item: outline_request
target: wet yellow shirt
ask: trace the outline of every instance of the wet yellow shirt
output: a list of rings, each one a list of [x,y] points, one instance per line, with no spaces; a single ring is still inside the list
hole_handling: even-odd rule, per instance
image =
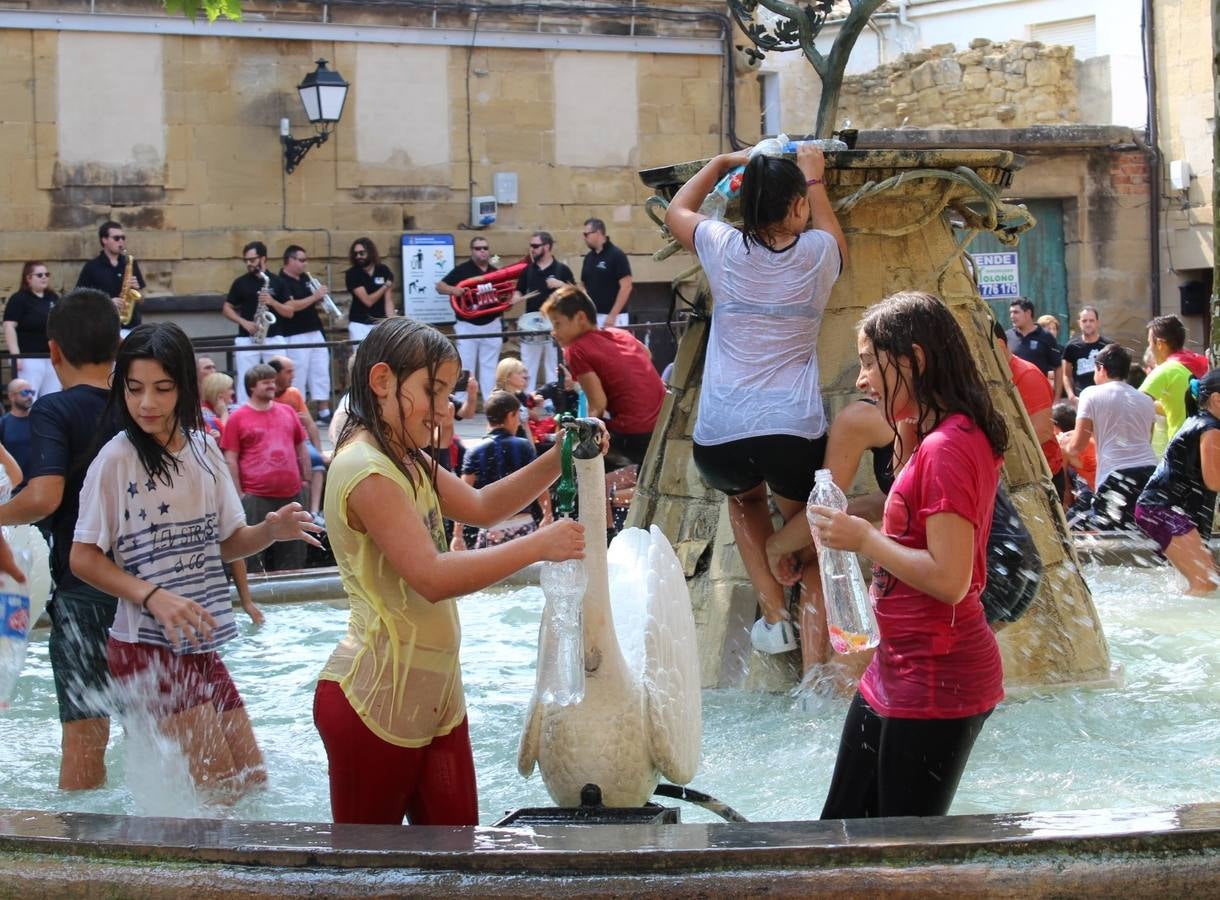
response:
[[[466,714],[459,664],[460,626],[455,599],[430,603],[402,580],[369,536],[355,531],[348,525],[347,504],[352,491],[369,475],[382,475],[403,493],[399,501],[414,507],[439,550],[446,549],[438,499],[431,483],[422,473],[414,488],[388,457],[370,444],[358,440],[347,444],[336,454],[328,471],[325,499],[325,512],[330,540],[350,607],[348,630],[321,673],[320,680],[337,681],[354,710],[377,736],[392,744],[407,747],[422,747],[458,726]]]

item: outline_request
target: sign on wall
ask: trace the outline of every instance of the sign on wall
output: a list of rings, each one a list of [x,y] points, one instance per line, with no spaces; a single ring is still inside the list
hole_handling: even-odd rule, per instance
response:
[[[971,254],[976,271],[980,294],[984,300],[1013,299],[1021,297],[1018,267],[1018,252],[1005,252],[983,253]]]
[[[435,291],[435,285],[455,267],[454,237],[448,234],[403,234],[402,239],[402,258],[404,311],[406,315],[419,321],[432,324],[451,323],[455,318],[448,296]]]

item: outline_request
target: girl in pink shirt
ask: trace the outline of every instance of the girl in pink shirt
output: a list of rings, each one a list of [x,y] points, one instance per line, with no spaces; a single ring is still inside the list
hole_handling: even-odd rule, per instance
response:
[[[822,507],[813,507],[819,539],[827,547],[862,553],[874,562],[871,591],[881,642],[849,709],[822,819],[947,814],[974,742],[988,716],[1003,696],[1001,658],[979,598],[986,581],[986,549],[1002,454],[1008,443],[1007,427],[993,406],[958,323],[940,300],[928,294],[903,291],[870,308],[857,335],[861,372],[900,441],[913,442],[914,448],[887,497],[881,531],[863,519]]]

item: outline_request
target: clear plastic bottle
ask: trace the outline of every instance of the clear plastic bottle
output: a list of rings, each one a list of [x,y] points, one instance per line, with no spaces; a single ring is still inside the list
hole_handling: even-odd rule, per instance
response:
[[[548,615],[554,642],[550,647],[549,659],[539,658],[540,671],[538,680],[542,703],[564,706],[578,703],[584,698],[585,686],[582,603],[587,583],[587,576],[584,565],[580,560],[573,559],[562,562],[547,562],[541,566],[540,583],[547,601],[545,614]]]
[[[7,709],[25,661],[30,625],[30,601],[28,575],[26,584],[20,584],[9,575],[0,574],[0,710]],[[30,562],[28,553],[18,553],[18,564],[28,572]]]
[[[813,513],[807,513],[818,550],[818,557],[827,614],[827,626],[832,647],[839,654],[856,652],[877,646],[879,636],[870,598],[855,554],[849,551],[837,550],[822,547],[818,541]],[[832,479],[830,469],[819,469],[815,475],[815,485],[809,499],[809,504],[840,510],[847,510],[847,498]]]
[[[699,212],[704,215],[717,220],[723,220],[730,201],[739,195],[745,166],[737,166],[724,175],[702,202]],[[780,156],[787,152],[793,152],[789,147],[795,147],[794,143],[789,141],[787,135],[781,134],[775,137],[765,139],[752,147],[749,152],[750,159],[759,154],[770,156]]]

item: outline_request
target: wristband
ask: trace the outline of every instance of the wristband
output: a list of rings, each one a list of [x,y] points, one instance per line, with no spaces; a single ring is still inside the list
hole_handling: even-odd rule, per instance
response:
[[[147,609],[148,602],[154,594],[161,590],[161,586],[154,586],[143,598],[140,604],[142,609]]]
[[[811,178],[806,181],[806,186],[809,187],[817,185],[824,185],[825,183],[823,178]]]

